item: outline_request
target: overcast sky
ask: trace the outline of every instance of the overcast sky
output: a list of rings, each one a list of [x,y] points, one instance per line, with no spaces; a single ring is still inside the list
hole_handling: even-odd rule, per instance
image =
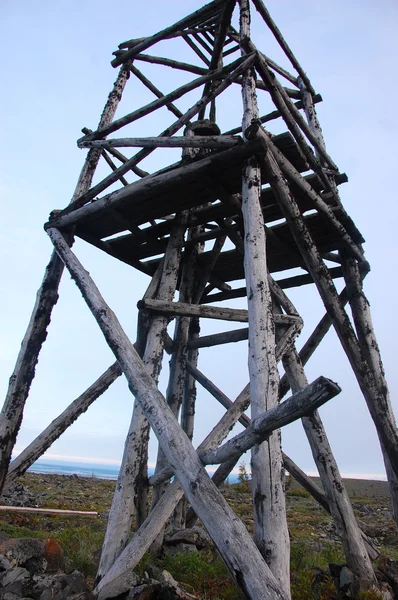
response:
[[[68,205],[86,153],[75,146],[82,127],[96,128],[104,104],[118,72],[110,66],[111,54],[123,40],[152,34],[203,5],[200,0],[136,2],[121,0],[113,7],[103,0],[19,1],[3,0],[0,5],[0,36],[3,92],[0,97],[2,121],[1,168],[1,329],[0,378],[4,395],[52,246],[42,228],[51,210]],[[366,239],[365,251],[373,269],[365,282],[395,408],[397,413],[396,318],[389,296],[396,293],[396,235],[397,209],[395,180],[397,153],[396,73],[398,4],[394,1],[338,0],[334,2],[274,0],[266,4],[324,102],[317,106],[329,153],[350,181],[341,188],[342,201]],[[54,312],[48,339],[42,352],[17,443],[19,451],[115,360],[74,284],[66,274],[60,287],[60,299]],[[342,473],[383,474],[384,469],[376,434],[364,401],[334,333],[330,332],[306,370],[310,381],[322,374],[338,382],[344,391],[320,411]],[[119,461],[134,401],[121,377],[49,451],[53,456]],[[73,247],[134,341],[136,329],[136,304],[146,289],[147,278],[79,240]],[[247,351],[245,342],[201,352],[200,368],[233,400],[247,382]],[[298,345],[303,344],[324,311],[313,285],[289,293],[306,321]],[[300,422],[283,429],[283,449],[306,471],[315,469]],[[223,412],[212,398],[200,390],[197,414],[196,442],[200,441]],[[290,68],[256,16],[252,32],[260,50]],[[149,92],[131,80],[118,116],[154,99]],[[227,104],[220,103],[219,124],[224,129],[241,123],[240,95],[235,93]],[[169,69],[151,71],[143,62],[140,66],[164,93],[178,86],[184,80]],[[132,129],[133,135],[157,135],[171,120],[167,110],[157,119]],[[178,151],[168,151],[146,162],[149,170],[178,160]],[[215,322],[203,325],[203,333],[231,328]],[[195,62],[188,47],[179,59]],[[167,373],[167,361],[160,386],[164,389]],[[155,443],[151,442],[150,461],[155,459]],[[279,132],[277,123],[269,130]],[[188,106],[176,101],[182,110]]]

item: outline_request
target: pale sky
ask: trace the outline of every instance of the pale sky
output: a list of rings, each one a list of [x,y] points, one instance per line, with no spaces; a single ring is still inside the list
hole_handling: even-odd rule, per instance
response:
[[[137,2],[121,0],[114,9],[102,0],[19,1],[3,0],[0,6],[0,34],[3,92],[1,96],[2,136],[0,172],[2,208],[0,319],[1,323],[0,378],[3,397],[52,247],[42,227],[51,210],[68,205],[86,153],[75,146],[82,127],[95,128],[118,71],[111,67],[112,51],[125,39],[151,35],[203,5],[200,0]],[[317,106],[329,153],[350,181],[341,188],[342,201],[366,240],[365,250],[372,269],[365,282],[390,387],[393,405],[397,414],[398,371],[395,364],[397,325],[388,296],[395,293],[397,203],[394,177],[396,170],[397,119],[395,107],[398,5],[392,0],[374,2],[358,0],[328,2],[273,0],[266,5],[324,102]],[[65,274],[46,344],[43,348],[17,445],[19,451],[115,360],[73,282]],[[375,431],[364,401],[334,333],[330,332],[306,369],[310,382],[321,374],[338,382],[344,391],[320,411],[342,473],[382,474],[384,469]],[[121,377],[51,449],[52,455],[119,461],[134,401]],[[79,240],[73,247],[134,341],[137,313],[136,306],[148,282],[146,277]],[[242,343],[202,351],[199,367],[233,400],[248,381],[246,343]],[[306,321],[298,343],[300,348],[324,312],[314,285],[288,292]],[[315,469],[300,422],[283,429],[283,449],[306,471]],[[195,440],[199,443],[223,412],[217,402],[200,389]],[[252,33],[260,50],[290,68],[256,16]],[[152,100],[153,96],[131,80],[118,117]],[[218,123],[225,128],[238,125],[242,116],[239,94],[235,93],[232,103],[222,104]],[[171,69],[154,72],[154,82],[164,93],[180,85],[180,80]],[[148,126],[136,124],[135,135],[156,135],[171,122],[167,112]],[[151,170],[178,160],[178,151],[164,151],[160,159],[151,158],[146,165]],[[229,324],[203,323],[203,333],[228,330]],[[150,462],[156,458],[156,446],[151,442]],[[167,379],[167,361],[160,386],[163,390]],[[193,60],[188,48],[181,60]],[[151,77],[144,62],[137,65]],[[276,123],[270,130],[279,133]],[[175,102],[183,110],[186,104]]]

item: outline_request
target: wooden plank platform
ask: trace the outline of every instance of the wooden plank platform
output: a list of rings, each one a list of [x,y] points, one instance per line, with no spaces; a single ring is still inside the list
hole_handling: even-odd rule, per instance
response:
[[[261,155],[264,151],[256,140],[230,149],[213,153],[199,160],[186,164],[182,162],[156,174],[148,176],[71,212],[66,217],[68,225],[75,225],[75,234],[122,261],[139,268],[149,274],[153,273],[167,246],[169,234],[173,225],[173,216],[180,211],[192,208],[192,224],[207,224],[216,229],[207,234],[207,239],[215,239],[221,232],[216,221],[233,215],[237,230],[243,233],[242,215],[237,205],[229,201],[233,195],[241,192],[242,170],[245,160],[252,155]],[[267,177],[262,173],[262,202],[264,222],[268,227],[267,243],[268,267],[271,273],[285,271],[302,266],[302,258],[283,216],[273,191],[267,184]],[[313,209],[311,201],[297,188],[295,197],[321,253],[339,250],[342,240],[327,218],[320,213],[304,214]],[[214,277],[226,283],[244,278],[242,257],[235,249],[220,253],[213,272]],[[306,166],[290,133],[285,133],[272,138],[276,145],[300,172],[305,172]],[[329,203],[356,243],[363,243],[363,238],[341,205],[337,206],[334,200],[325,196],[325,201]],[[312,173],[305,178],[319,194],[323,191],[316,175]],[[337,185],[348,180],[343,173],[337,177]],[[205,265],[210,252],[205,252],[199,260]],[[52,223],[57,226],[58,217]],[[136,234],[139,226],[142,233]]]

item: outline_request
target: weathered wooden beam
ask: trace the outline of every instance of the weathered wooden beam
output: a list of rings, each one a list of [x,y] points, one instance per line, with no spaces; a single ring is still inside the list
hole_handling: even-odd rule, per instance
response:
[[[102,138],[135,121],[147,115],[192,91],[204,84],[209,80],[218,80],[229,74],[236,69],[242,61],[242,57],[226,67],[209,72],[181,86],[175,90],[116,120],[111,124],[106,127],[102,127],[78,140],[78,144],[84,142]]]
[[[245,68],[254,61],[254,55],[250,55],[227,75],[221,79],[221,83],[213,88],[206,97],[203,97],[190,108],[187,111],[182,117],[163,131],[159,136],[171,136],[189,122],[193,116],[200,112],[201,108],[205,106],[232,84]],[[75,200],[72,207],[63,211],[62,214],[66,214],[72,210],[82,206],[87,202],[92,199],[111,185],[122,175],[134,167],[151,153],[154,149],[148,148],[139,151],[136,155],[131,158],[115,172],[91,188],[90,191]]]
[[[197,317],[240,322],[247,322],[249,317],[246,309],[236,309],[184,303],[182,302],[166,302],[155,300],[143,299],[136,304],[140,310],[150,310],[173,316],[182,316]]]
[[[376,581],[371,562],[364,544],[346,489],[331,448],[321,419],[318,411],[314,410],[312,414],[305,415],[302,421],[323,486],[327,499],[329,508],[343,545],[348,566],[358,578]],[[308,382],[298,355],[294,348],[284,356],[283,362],[293,393],[306,389]]]
[[[163,98],[164,94],[140,71],[133,65],[131,65],[130,70],[152,93],[159,98]],[[166,104],[166,108],[179,119],[183,114],[174,104],[170,102],[170,103]]]
[[[0,506],[0,511],[5,512],[27,513],[43,515],[47,514],[51,515],[66,516],[79,516],[94,517],[98,517],[99,513],[95,511],[81,511],[77,510],[57,509],[52,509],[32,507],[28,507],[12,506],[7,505],[5,506]]]
[[[47,328],[50,322],[52,310],[58,299],[58,289],[63,271],[63,264],[54,251],[45,270],[43,281],[37,293],[36,300],[14,369],[10,378],[8,390],[0,416],[0,494],[5,480],[12,452],[21,423],[24,408],[35,373],[35,369],[42,345],[47,335]],[[101,116],[99,126],[105,126],[112,121],[128,78],[128,69],[122,68],[119,73]],[[71,200],[71,204],[89,189],[101,154],[100,150],[89,150]]]
[[[396,477],[398,477],[398,434],[396,426],[390,415],[389,399],[385,389],[378,385],[362,352],[360,346],[347,315],[339,299],[335,286],[311,236],[297,204],[288,187],[281,171],[272,154],[263,156],[263,162],[283,213],[290,227],[292,234],[312,276],[328,313],[331,317],[333,325],[353,369],[375,425],[380,439]]]
[[[369,366],[380,389],[384,391],[388,408],[388,417],[391,422],[395,424],[395,420],[388,387],[386,380],[380,352],[373,326],[369,302],[364,292],[362,278],[358,265],[355,260],[347,256],[345,252],[341,252],[343,270],[347,288],[347,293],[356,330],[360,346]],[[394,518],[398,529],[398,478],[393,469],[388,454],[386,453],[382,443],[382,452],[388,478]]]
[[[263,124],[281,117],[281,114],[279,110],[275,110],[265,115],[259,117],[259,122]],[[224,135],[234,135],[238,134],[242,132],[242,125],[233,129],[227,130],[229,131],[224,132]],[[313,100],[314,104],[318,103],[323,101],[321,94],[317,94]],[[304,104],[302,100],[296,102],[295,105],[298,110],[304,108]]]
[[[89,274],[81,265],[66,243],[61,233],[52,227],[48,233],[61,257],[81,292],[124,372],[131,390],[142,407],[189,501],[195,510],[215,544],[232,575],[244,593],[253,600],[263,599],[265,594],[268,600],[286,600],[287,596],[281,590],[279,584],[271,572],[241,521],[234,514],[223,497],[208,476],[191,444],[179,426],[160,392],[153,381],[114,314],[104,301]]]
[[[185,317],[177,317],[173,341],[174,351],[171,357],[169,380],[166,392],[166,400],[176,418],[178,418],[179,412],[184,401],[187,375],[185,368],[186,354],[186,349],[191,323],[191,318]],[[183,302],[188,302],[192,300],[193,293],[195,282],[195,272],[198,253],[202,250],[202,244],[197,244],[184,252],[179,297]],[[161,471],[167,464],[167,460],[160,446],[159,448],[156,463],[155,473]],[[158,501],[161,496],[165,491],[165,485],[155,485],[153,489],[152,498],[152,508]],[[158,537],[151,548],[151,552],[156,555],[160,552],[163,544],[163,535]],[[189,239],[197,235],[201,228],[194,227],[189,229],[187,236]],[[181,528],[186,528],[181,522]]]
[[[210,65],[210,61],[207,57],[194,42],[188,34],[184,34],[181,36],[188,45],[196,54],[207,66],[208,68]]]
[[[80,415],[84,413],[95,400],[106,391],[111,384],[123,373],[120,367],[116,361],[90,386],[77,398],[55,419],[50,424],[45,430],[38,436],[11,462],[5,483],[5,489],[7,489],[43,454]]]
[[[213,45],[209,67],[211,69],[219,68],[222,64],[223,54],[223,49],[230,24],[232,15],[235,5],[235,0],[228,0],[225,4],[220,16],[218,23],[218,30]],[[203,95],[207,95],[212,84],[209,82],[204,86]],[[199,119],[204,119],[204,110],[199,114]],[[211,120],[215,121],[215,114],[211,114]],[[213,112],[215,112],[215,105],[213,108]]]
[[[202,19],[211,15],[216,15],[219,8],[223,4],[224,0],[217,0],[208,4],[172,25],[157,33],[140,41],[120,56],[117,57],[110,63],[115,67],[135,57],[139,53],[145,50],[159,41],[168,37],[179,30],[183,30],[188,27],[196,24]]]
[[[316,209],[326,215],[333,227],[340,236],[342,241],[349,250],[351,254],[360,261],[364,261],[363,251],[353,240],[339,220],[336,217],[332,209],[300,174],[290,162],[284,156],[262,129],[259,122],[250,126],[249,130],[245,134],[250,139],[254,139],[260,135],[265,151],[272,152],[276,161],[285,177],[301,190],[311,201]]]
[[[130,536],[133,516],[135,511],[138,523],[143,522],[146,516],[146,491],[149,431],[149,423],[140,404],[135,401],[132,419],[126,439],[121,467],[111,506],[97,577],[97,582],[106,573],[124,548]],[[170,236],[168,245],[164,259],[163,267],[157,292],[158,297],[167,300],[173,298],[177,285],[183,240],[186,226],[186,214],[177,220]],[[159,315],[151,321],[148,331],[143,363],[154,382],[158,381],[163,354],[164,338],[168,323],[167,317]]]
[[[239,322],[248,322],[248,311],[245,309],[235,309],[231,308],[207,306],[202,304],[190,304],[182,302],[168,302],[154,299],[144,298],[137,303],[139,310],[150,310],[173,316],[179,315],[184,316],[198,317]],[[275,315],[275,323],[279,325],[289,325],[297,321],[296,317],[289,315]]]
[[[265,274],[267,269],[265,231],[262,222],[262,214],[260,201],[261,179],[260,169],[256,158],[246,162],[243,172],[242,193],[242,212],[244,223],[244,265],[248,303],[249,323],[249,363],[251,410],[252,420],[273,408],[278,403],[274,391],[278,381],[275,352],[275,334],[270,312],[270,294]],[[282,488],[282,464],[280,458],[280,440],[277,434],[261,444],[254,447],[251,453],[252,477],[252,490],[254,510],[254,540],[286,594],[290,595],[289,576],[289,542],[287,530],[285,506]],[[243,122],[243,133],[258,115],[253,73],[247,72],[243,82],[242,91],[244,109]],[[245,0],[240,0],[240,42],[243,49],[246,40],[250,39],[250,20],[249,3]],[[271,507],[271,497],[279,498],[277,502]]]
[[[217,345],[221,345],[229,343],[234,343],[248,339],[248,328],[241,328],[234,330],[225,332],[217,334],[213,334],[205,336],[201,336],[195,339],[188,342],[188,348],[199,348],[212,347]]]
[[[278,43],[287,56],[291,63],[305,83],[309,91],[315,96],[315,92],[308,77],[297,60],[290,48],[284,39],[279,29],[273,21],[269,12],[265,6],[262,0],[253,0],[255,7],[262,17],[274,35]]]
[[[189,72],[200,75],[203,75],[208,72],[208,69],[187,63],[167,58],[144,54],[140,53],[135,57],[135,61],[141,61],[146,62],[152,64],[161,64],[159,65],[167,66],[171,68]]]
[[[131,541],[115,564],[100,583],[97,589],[100,598],[105,595],[105,590],[109,597],[110,589],[120,592],[129,587],[129,574],[151,545],[153,540],[159,536],[171,512],[183,496],[183,490],[176,480],[169,486],[154,507],[145,522],[136,533]],[[219,422],[200,445],[200,449],[205,450],[209,447],[218,445],[225,437],[236,422],[237,418],[248,407],[248,390],[245,388]],[[235,461],[229,461],[216,471],[212,478],[215,485],[219,486],[235,465]],[[166,469],[149,479],[155,485],[166,478],[173,476],[173,469]],[[189,516],[191,521],[197,516],[192,510]]]
[[[151,148],[162,147],[166,148],[185,147],[217,149],[229,148],[243,144],[243,139],[239,137],[221,135],[219,136],[167,137],[126,138],[86,141],[82,141],[77,144],[81,148],[102,148],[107,149],[110,147],[146,147]]]
[[[321,319],[318,324],[301,349],[299,353],[299,358],[302,365],[305,365],[319,346],[332,325],[332,321],[330,316],[327,312]],[[287,393],[290,388],[290,385],[286,374],[280,380],[279,391],[280,399]],[[348,298],[346,290],[345,288],[338,297],[343,306],[348,302]]]
[[[249,351],[248,362],[250,381],[251,415],[253,420],[277,405],[279,377],[275,352],[275,334],[270,291],[267,276],[266,236],[262,218],[261,197],[261,172],[257,158],[253,157],[244,164],[242,175],[242,213],[244,224],[244,268],[246,283],[249,321]],[[253,447],[251,451],[252,485],[252,493],[254,512],[254,539],[256,544],[278,582],[285,596],[290,598],[290,544],[286,517],[285,498],[283,490],[283,472],[279,432],[274,432],[262,443]],[[243,108],[243,128],[244,132],[258,115],[254,70],[248,69],[243,76],[242,92]],[[250,36],[250,9],[248,0],[239,0],[240,14],[240,43],[243,53]]]
[[[298,391],[289,399],[265,412],[253,420],[250,426],[244,431],[217,448],[197,452],[204,465],[213,464],[218,464],[238,457],[254,446],[262,443],[274,431],[314,411],[332,398],[339,394],[341,390],[337,384],[323,377],[319,377],[313,383]]]

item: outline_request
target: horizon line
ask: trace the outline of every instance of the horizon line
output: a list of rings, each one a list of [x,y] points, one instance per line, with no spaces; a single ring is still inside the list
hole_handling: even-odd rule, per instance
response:
[[[105,458],[90,457],[86,457],[71,455],[65,455],[49,453],[45,453],[44,455],[38,458],[36,462],[43,460],[48,460],[56,462],[68,462],[116,466],[121,467],[121,460]],[[341,475],[343,479],[357,479],[370,480],[387,481],[386,474],[380,473],[369,473],[347,472],[342,472]],[[311,477],[319,477],[319,472],[309,470],[304,472]],[[211,473],[217,469],[217,466],[210,465],[205,468],[206,470]],[[148,461],[148,468],[155,468],[156,463]],[[234,474],[239,474],[239,466],[230,472]],[[250,466],[245,465],[248,474],[251,475]],[[20,452],[15,452],[14,459]]]

